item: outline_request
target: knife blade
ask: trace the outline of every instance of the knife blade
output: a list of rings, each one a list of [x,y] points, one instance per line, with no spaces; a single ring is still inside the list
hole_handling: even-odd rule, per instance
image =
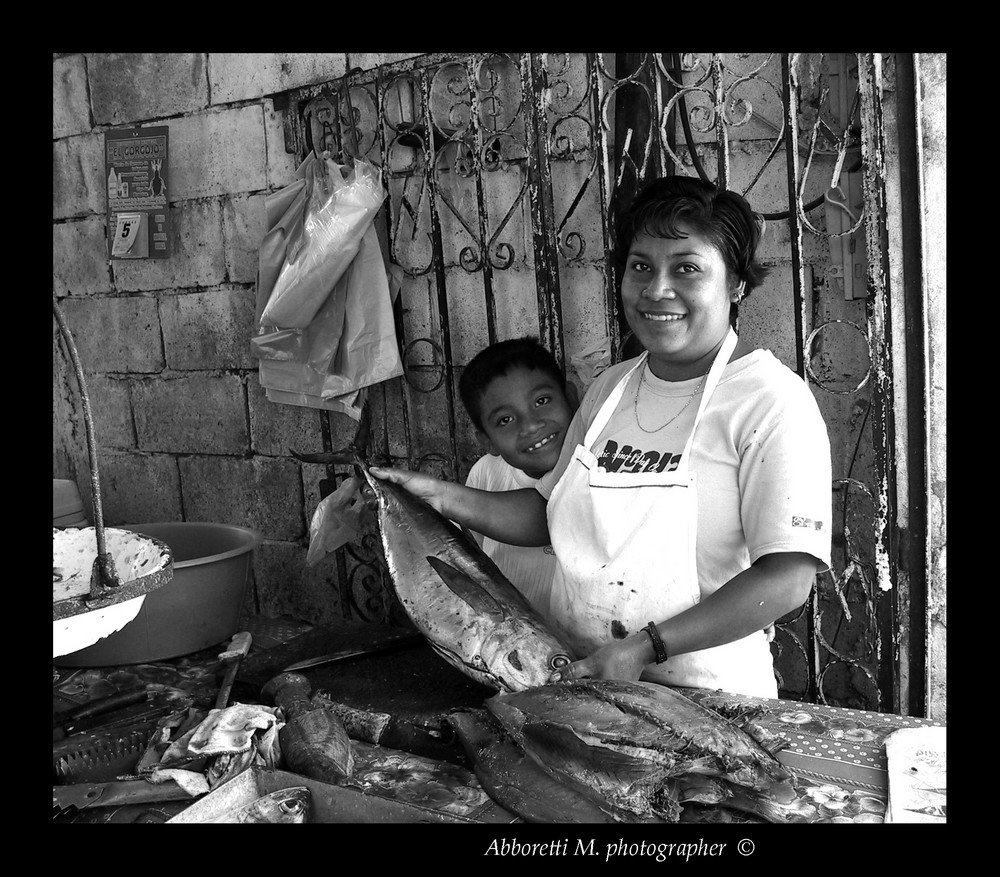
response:
[[[345,648],[328,654],[304,660],[285,667],[281,672],[295,672],[355,657],[370,655],[418,643],[424,641],[423,635],[418,633],[406,633],[391,639],[383,640],[375,644]]]

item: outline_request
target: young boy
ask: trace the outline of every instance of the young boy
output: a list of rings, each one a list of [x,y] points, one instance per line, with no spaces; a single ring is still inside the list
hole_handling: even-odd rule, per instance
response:
[[[576,392],[548,350],[533,338],[525,337],[499,342],[486,348],[473,358],[461,376],[458,389],[464,405],[477,431],[488,441],[490,451],[474,464],[466,481],[466,486],[491,491],[504,491],[531,487],[557,463],[568,426],[578,405]],[[498,542],[473,531],[472,536],[534,608],[543,614],[547,613],[549,589],[557,560],[551,547],[521,547]]]

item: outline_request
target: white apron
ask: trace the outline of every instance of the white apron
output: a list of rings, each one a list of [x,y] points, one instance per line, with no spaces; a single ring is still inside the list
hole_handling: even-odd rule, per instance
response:
[[[695,421],[676,470],[669,472],[616,473],[602,470],[591,449],[620,401],[630,376],[645,363],[647,353],[619,382],[596,415],[548,502],[547,513],[552,544],[559,562],[551,593],[549,618],[581,657],[607,643],[636,632],[652,621],[658,623],[695,605],[702,597],[696,566],[697,508],[696,474],[690,470],[691,450],[696,429],[738,340],[730,329],[708,373]],[[642,678],[667,684],[714,688],[760,696],[777,697],[767,640],[762,632],[729,645],[671,657],[665,664],[648,666]]]

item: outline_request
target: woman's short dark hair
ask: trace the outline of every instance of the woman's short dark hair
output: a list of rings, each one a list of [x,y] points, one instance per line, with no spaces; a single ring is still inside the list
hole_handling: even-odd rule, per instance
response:
[[[719,188],[696,177],[670,176],[655,179],[642,188],[619,221],[616,231],[616,257],[620,266],[624,265],[634,237],[643,232],[657,237],[680,238],[685,236],[679,226],[703,236],[719,250],[731,276],[744,283],[744,296],[762,283],[769,270],[755,259],[760,234],[755,215],[745,199],[738,193]]]
[[[501,341],[487,347],[476,354],[463,371],[459,381],[459,394],[471,420],[479,431],[483,432],[480,408],[481,398],[492,381],[516,368],[534,369],[550,375],[564,391],[567,378],[553,356],[535,337],[525,337]]]

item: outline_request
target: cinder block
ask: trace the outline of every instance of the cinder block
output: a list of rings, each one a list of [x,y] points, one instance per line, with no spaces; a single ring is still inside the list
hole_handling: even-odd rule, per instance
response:
[[[181,453],[246,454],[249,447],[244,389],[240,377],[229,375],[200,375],[134,381],[132,390],[138,445],[143,450],[154,452]]]
[[[795,310],[793,306],[791,266],[787,264],[772,267],[769,277],[761,287],[755,290],[739,307],[739,321],[740,337],[752,346],[770,349],[778,359],[790,368],[795,369]]]
[[[346,55],[339,53],[209,53],[212,104],[221,104],[258,98],[312,84],[324,82],[342,77],[346,70]]]
[[[266,157],[263,109],[258,105],[198,113],[169,121],[168,162],[168,198],[171,203],[179,200],[262,190],[266,187]]]
[[[509,270],[494,273],[494,292],[496,301],[497,337],[503,339],[539,334],[539,323],[536,279],[533,271],[507,269]]]
[[[257,361],[250,355],[249,340],[252,334],[254,307],[254,291],[243,288],[233,289],[217,289],[201,292],[166,294],[160,298],[160,312],[163,334],[166,365],[171,369],[211,369],[252,368]]]
[[[381,53],[349,53],[347,57],[348,61],[348,69],[353,69],[359,67],[364,70],[369,70],[381,65],[389,64],[411,58],[419,57],[425,53],[385,52]]]
[[[411,440],[411,451],[422,471],[427,471],[437,475],[435,470],[444,464],[443,469],[450,472],[452,455],[452,437],[446,385],[442,384],[439,388],[430,393],[416,392],[409,394],[410,411],[409,409],[410,424],[418,423],[422,425],[419,431],[414,430]],[[460,401],[456,400],[456,404],[461,405]]]
[[[86,218],[53,225],[53,290],[60,295],[87,295],[112,292],[112,287],[109,273],[104,218],[91,216]]]
[[[236,196],[223,201],[223,224],[226,250],[227,270],[229,280],[234,283],[256,284],[259,262],[259,249],[265,233],[266,219],[263,194],[245,196]]]
[[[463,268],[455,267],[447,270],[447,288],[448,316],[451,333],[452,362],[465,365],[489,342],[486,299],[482,273],[469,274]],[[428,351],[428,345],[417,345]]]
[[[128,380],[96,374],[85,377],[92,413],[97,445],[102,449],[136,449],[134,426],[132,422],[132,410]]]
[[[55,58],[53,62],[53,139],[85,133],[91,131],[90,107],[87,89],[87,75],[83,54],[77,53]]]
[[[156,299],[147,296],[66,298],[60,305],[73,336],[85,373],[118,372],[139,373],[160,372],[164,364]]]
[[[148,119],[158,119],[196,111],[209,105],[209,95],[205,55],[201,53],[88,53],[86,57],[95,125],[126,125]]]
[[[260,613],[267,617],[290,617],[318,625],[335,623],[348,617],[342,604],[341,589],[334,556],[330,555],[313,568],[306,563],[306,548],[285,542],[265,542],[254,554],[254,569],[257,582]]]
[[[289,447],[307,453],[322,450],[322,419],[326,413],[312,408],[276,403],[267,399],[265,390],[261,387],[256,373],[248,377],[247,384],[252,442],[252,448],[255,453],[290,459]],[[343,415],[345,420],[351,419]]]
[[[99,459],[100,486],[104,523],[110,526],[151,522],[182,520],[183,515],[179,500],[180,496],[177,462],[173,457],[167,456],[102,450]],[[78,479],[88,517],[92,517],[92,495],[90,474],[88,465],[86,471]]]
[[[151,290],[216,286],[226,281],[226,263],[221,204],[215,199],[201,202],[187,202],[169,207],[170,225],[170,256],[162,259],[115,259],[111,261],[116,289],[121,290]]]
[[[265,458],[247,459],[219,455],[217,446],[209,456],[195,456],[180,458],[181,486],[186,519],[235,523],[258,530],[267,539],[286,541],[299,541],[306,533],[303,511],[302,492],[297,462]]]
[[[85,134],[53,141],[53,219],[58,220],[94,214],[105,215],[107,207],[107,182],[104,170],[103,134]]]

